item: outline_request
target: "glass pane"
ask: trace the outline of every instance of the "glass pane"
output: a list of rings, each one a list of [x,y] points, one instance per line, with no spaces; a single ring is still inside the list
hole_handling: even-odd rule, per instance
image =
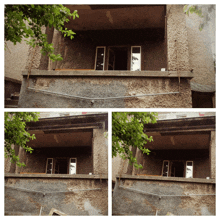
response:
[[[104,48],[97,48],[97,52],[96,63],[96,70],[104,70],[104,51],[105,53]]]
[[[75,163],[76,161],[76,159],[72,158],[71,159],[71,163]]]
[[[70,174],[76,174],[76,159],[75,158],[71,158],[70,160],[69,173]]]
[[[186,178],[193,178],[193,163],[191,162],[187,162],[186,167]]]
[[[47,159],[47,169],[46,173],[48,174],[52,174],[53,160],[54,159]]]
[[[163,164],[163,172],[162,176],[168,176],[169,166],[169,161],[164,161]]]
[[[140,47],[132,47],[131,63],[131,71],[141,71],[141,54]]]

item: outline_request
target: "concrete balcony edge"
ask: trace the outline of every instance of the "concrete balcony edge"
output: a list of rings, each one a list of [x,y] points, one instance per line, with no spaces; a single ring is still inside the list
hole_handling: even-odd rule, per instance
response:
[[[67,174],[34,174],[33,173],[29,174],[19,174],[5,173],[5,178],[49,178],[56,179],[54,178],[61,179],[106,179],[106,180],[108,179],[108,175],[106,174],[95,174],[91,175],[85,174],[77,174],[73,175]]]
[[[171,177],[153,176],[146,176],[132,175],[122,174],[124,175],[120,175],[116,176],[116,179],[124,180],[125,179],[139,180],[156,181],[160,181],[175,182],[179,182],[196,183],[203,183],[214,184],[216,183],[215,179],[196,178],[191,178],[175,177]]]
[[[171,78],[180,77],[189,78],[193,78],[194,74],[190,71],[105,71],[85,70],[74,70],[70,69],[60,70],[38,70],[34,69],[33,71],[32,69],[29,75],[30,77],[35,76],[44,76],[55,77],[53,76],[60,77],[64,76],[67,77],[72,77],[70,76],[77,77],[154,77]],[[23,76],[27,76],[28,74],[28,70],[25,70],[21,72]]]

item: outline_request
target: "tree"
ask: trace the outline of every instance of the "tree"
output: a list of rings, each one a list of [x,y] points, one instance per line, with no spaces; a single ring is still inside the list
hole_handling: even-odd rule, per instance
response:
[[[38,119],[38,114],[40,113],[32,112],[5,112],[4,115],[4,127],[5,137],[4,146],[5,158],[10,158],[12,163],[16,163],[19,167],[26,165],[23,163],[19,162],[19,157],[15,155],[15,150],[13,149],[13,145],[15,146],[16,145],[21,147],[26,150],[26,152],[32,153],[33,149],[27,146],[26,143],[36,138],[34,134],[32,135],[25,130],[26,126],[26,122],[35,121],[39,120]]]
[[[156,123],[156,119],[157,113],[141,112],[113,112],[112,115],[112,157],[116,157],[118,154],[123,160],[128,159],[130,164],[133,164],[135,168],[143,168],[142,165],[137,163],[137,159],[133,155],[130,147],[136,147],[149,156],[150,150],[144,147],[145,143],[146,145],[149,140],[149,142],[153,141],[152,136],[145,134],[143,129],[145,124],[152,123]]]
[[[52,61],[59,60],[63,60],[60,54],[55,55],[53,45],[47,42],[47,35],[42,32],[42,27],[53,27],[64,34],[64,37],[68,36],[71,39],[73,39],[75,34],[72,30],[69,30],[63,26],[67,22],[72,18],[74,19],[79,17],[76,9],[72,14],[70,10],[62,5],[5,5],[5,41],[10,41],[14,43],[15,46],[19,41],[19,43],[25,38],[30,40],[26,40],[26,42],[33,47],[40,45],[42,54],[46,55],[47,54]]]

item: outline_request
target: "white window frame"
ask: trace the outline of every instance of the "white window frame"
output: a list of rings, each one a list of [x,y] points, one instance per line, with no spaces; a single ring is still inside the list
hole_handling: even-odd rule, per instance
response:
[[[185,173],[185,178],[193,178],[193,172],[194,168],[193,170],[194,165],[193,161],[186,161],[186,163],[185,170],[186,168]],[[187,163],[190,162],[192,163],[192,177],[186,177],[187,171]]]
[[[70,167],[71,159],[75,159],[76,163],[76,175],[77,173],[77,158],[70,158],[69,161],[69,175],[70,173]],[[75,174],[70,174],[73,175]]]
[[[162,173],[162,177],[163,177],[164,163],[164,162],[168,162],[168,167],[167,178],[169,174],[170,161],[168,160],[163,160]],[[165,176],[164,175],[164,177],[165,177]]]
[[[141,65],[142,67],[141,63],[141,59],[142,55],[141,46],[131,46],[131,56],[130,67],[130,71],[134,71],[136,70],[131,70],[132,66],[132,49],[135,47],[139,47],[140,49],[140,72],[142,70]]]
[[[96,49],[95,60],[95,64],[94,69],[95,71],[96,69],[97,55],[98,48],[104,48],[104,52],[103,61],[103,72],[105,67],[105,62],[106,50],[106,46],[97,46]],[[99,71],[101,70],[97,70],[98,71]]]
[[[46,174],[48,174],[50,173],[47,173],[48,161],[50,159],[52,159],[52,167],[50,175],[51,174],[53,173],[53,158],[47,158],[46,167]]]

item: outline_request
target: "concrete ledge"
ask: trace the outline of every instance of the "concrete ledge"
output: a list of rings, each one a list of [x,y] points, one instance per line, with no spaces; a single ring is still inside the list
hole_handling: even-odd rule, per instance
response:
[[[5,176],[5,178],[47,178],[56,179],[54,178],[63,179],[108,179],[108,175],[105,174],[101,175],[97,175],[79,174],[74,175],[66,174],[16,174],[6,173]]]
[[[69,69],[71,70],[31,70],[30,77],[33,76],[77,76],[84,77],[88,76],[93,77],[99,76],[99,77],[103,76],[104,77],[168,77],[172,77],[170,78],[176,77],[193,78],[194,74],[190,71],[178,71],[180,72],[174,71],[106,71],[84,70],[73,70]],[[28,70],[22,71],[22,76],[27,76],[28,74]]]
[[[5,76],[5,81],[8,81],[19,84],[20,84],[21,86],[22,82],[23,81],[15,79],[8,77]]]
[[[158,181],[176,182],[180,182],[195,183],[205,183],[214,184],[216,183],[215,179],[211,179],[195,178],[187,178],[175,177],[171,177],[153,176],[146,176],[128,175],[124,175],[126,174],[120,176],[116,176],[116,179],[125,180],[125,179],[140,180]]]

